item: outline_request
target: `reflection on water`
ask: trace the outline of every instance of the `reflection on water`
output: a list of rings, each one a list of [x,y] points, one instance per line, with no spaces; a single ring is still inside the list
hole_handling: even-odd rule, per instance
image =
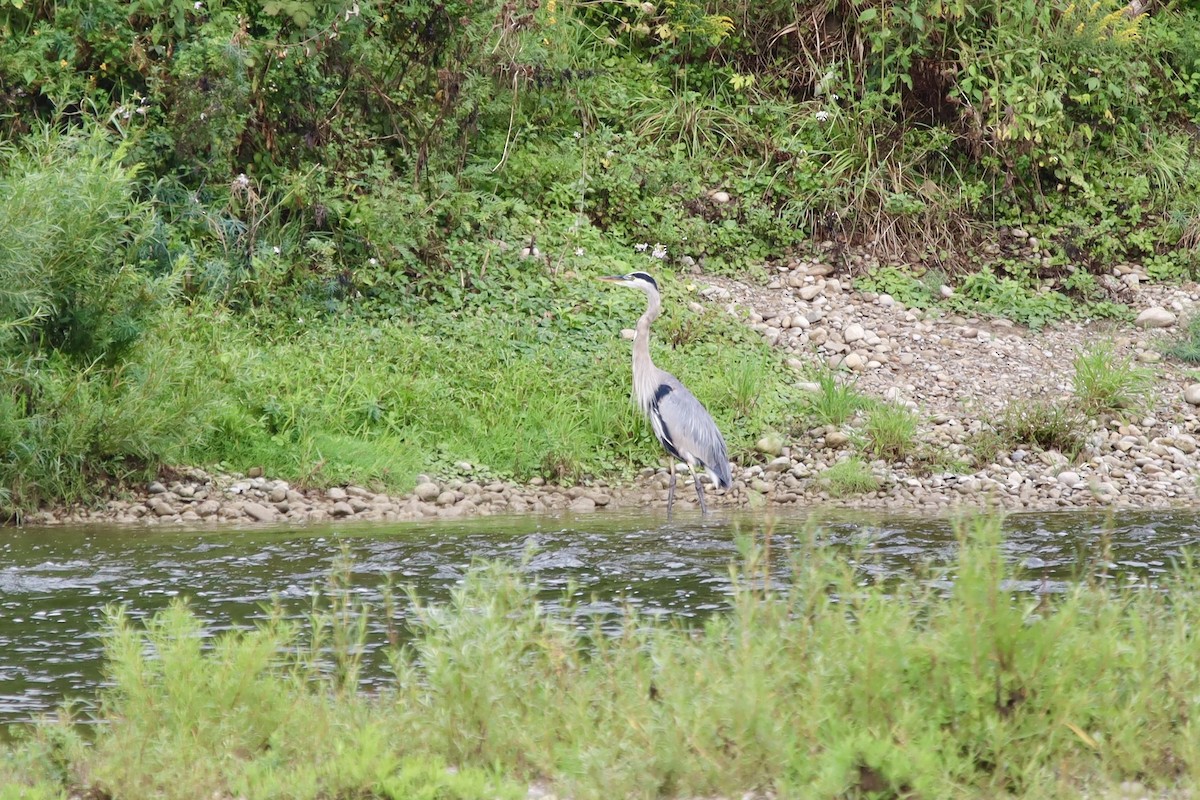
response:
[[[583,614],[615,612],[627,604],[646,614],[685,618],[721,609],[730,590],[729,565],[739,558],[738,539],[763,530],[763,519],[745,515],[679,518],[668,524],[660,517],[603,515],[568,518],[497,517],[443,523],[203,530],[112,528],[5,530],[0,547],[0,722],[16,721],[53,708],[64,696],[92,697],[101,679],[99,627],[106,604],[124,604],[133,618],[145,617],[183,595],[214,632],[251,624],[276,597],[292,613],[300,615],[344,549],[351,556],[354,587],[365,601],[379,600],[379,589],[390,574],[398,584],[413,584],[425,599],[441,600],[476,559],[501,559],[520,564],[551,601],[572,586]],[[1111,519],[1095,512],[1014,515],[1004,521],[1007,553],[1025,569],[1018,589],[1057,591],[1082,570],[1105,566],[1108,581],[1155,583],[1200,532],[1195,514],[1186,512],[1123,513]],[[867,580],[885,578],[924,563],[943,564],[953,561],[956,543],[953,522],[943,519],[841,515],[819,521],[798,516],[774,519],[771,545],[777,578],[785,581],[789,554],[799,558],[814,544],[842,549]],[[382,630],[372,632],[376,647],[385,640]]]

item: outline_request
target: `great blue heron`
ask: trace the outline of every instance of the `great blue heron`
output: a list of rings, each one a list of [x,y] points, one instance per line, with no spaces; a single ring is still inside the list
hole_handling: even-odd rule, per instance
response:
[[[633,395],[638,405],[650,422],[655,435],[670,457],[670,478],[668,494],[668,519],[672,510],[676,480],[675,460],[684,461],[692,474],[702,514],[707,514],[704,491],[695,469],[697,465],[704,467],[716,488],[727,488],[732,484],[731,471],[724,440],[712,417],[696,397],[673,375],[656,367],[652,362],[649,351],[650,326],[660,315],[661,299],[656,282],[648,273],[637,271],[626,275],[604,276],[602,280],[641,290],[648,298],[648,307],[637,323],[632,353]]]

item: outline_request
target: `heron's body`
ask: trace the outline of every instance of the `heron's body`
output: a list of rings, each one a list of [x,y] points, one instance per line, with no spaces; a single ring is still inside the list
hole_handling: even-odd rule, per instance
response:
[[[724,440],[712,417],[696,397],[673,375],[656,367],[652,362],[649,351],[650,326],[661,312],[661,302],[655,281],[643,271],[624,276],[611,276],[603,279],[641,290],[648,296],[648,307],[638,321],[634,340],[632,366],[634,400],[650,422],[654,434],[671,458],[670,487],[668,493],[668,516],[673,505],[676,460],[686,463],[693,474],[697,494],[702,512],[707,513],[702,485],[695,471],[697,467],[704,468],[717,488],[727,488],[733,483]]]

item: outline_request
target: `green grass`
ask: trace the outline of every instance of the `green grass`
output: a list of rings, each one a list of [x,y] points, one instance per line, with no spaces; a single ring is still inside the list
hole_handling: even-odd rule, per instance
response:
[[[470,461],[479,477],[578,481],[583,475],[621,476],[660,459],[658,446],[630,400],[630,344],[617,335],[641,310],[641,296],[576,278],[527,298],[544,309],[545,317],[488,308],[458,311],[432,310],[418,321],[362,313],[289,321],[269,316],[260,321],[208,304],[166,310],[124,361],[110,368],[82,369],[61,356],[42,360],[39,370],[12,381],[13,392],[0,394],[0,453],[0,484],[7,509],[28,509],[44,502],[87,501],[110,480],[145,479],[161,463],[211,465],[236,472],[257,466],[272,476],[321,484],[353,481],[399,490],[410,488],[419,472],[453,473],[457,462]],[[777,355],[726,315],[688,312],[679,293],[669,289],[670,317],[687,319],[691,339],[672,348],[665,335],[654,340],[655,361],[681,377],[714,414],[734,454],[748,450],[763,430],[788,427],[790,393]],[[37,404],[21,402],[26,394],[38,397]]]
[[[1078,355],[1074,362],[1075,372],[1073,382],[1075,394],[1084,411],[1093,414],[1104,412],[1134,411],[1147,405],[1153,382],[1153,372],[1149,369],[1135,367],[1129,358],[1117,358],[1110,345],[1101,344],[1093,347]]]
[[[867,437],[866,451],[874,457],[895,460],[902,460],[912,454],[916,443],[915,438],[918,421],[916,415],[906,407],[890,403],[877,405],[869,411],[864,431]]]
[[[829,425],[842,426],[860,410],[869,407],[873,401],[857,391],[852,383],[842,381],[831,371],[824,371],[817,376],[816,382],[820,390],[805,397],[807,415]]]
[[[231,360],[242,365],[227,384],[234,399],[242,445],[215,439],[200,459],[243,465],[257,459],[280,475],[319,471],[322,480],[373,479],[403,487],[421,470],[445,471],[464,460],[497,477],[575,479],[584,474],[619,473],[657,460],[657,446],[630,400],[630,346],[616,332],[640,311],[634,293],[595,296],[591,282],[579,281],[556,288],[543,300],[551,309],[572,302],[574,294],[604,302],[572,318],[568,308],[550,324],[495,312],[432,316],[421,322],[350,320],[284,332],[270,340],[228,318],[222,342]],[[757,432],[787,419],[783,372],[773,353],[721,315],[700,323],[694,340],[674,350],[655,342],[656,363],[678,375],[710,409],[735,452],[750,447]]]
[[[749,543],[730,609],[690,628],[629,616],[617,635],[579,625],[563,612],[548,612],[518,569],[478,564],[443,606],[392,598],[408,607],[412,640],[392,655],[394,678],[369,697],[354,691],[351,668],[361,649],[362,614],[346,584],[333,580],[312,631],[273,617],[255,630],[204,642],[199,621],[179,603],[141,627],[114,610],[105,638],[109,683],[93,707],[99,723],[85,736],[64,721],[24,728],[22,738],[0,751],[0,778],[8,797],[104,796],[118,798],[438,798],[523,797],[526,784],[543,779],[557,795],[581,799],[731,797],[753,790],[784,798],[898,797],[1061,798],[1104,796],[1129,779],[1162,790],[1200,779],[1200,741],[1186,711],[1200,689],[1194,627],[1188,623],[1200,612],[1200,572],[1185,564],[1162,591],[1085,581],[1062,594],[1037,596],[1013,591],[1018,573],[1003,558],[999,520],[983,520],[962,528],[958,561],[944,569],[876,584],[814,536],[772,594],[758,589],[764,553]]]
[[[833,496],[840,496],[873,492],[879,489],[880,485],[879,479],[873,475],[868,465],[857,456],[853,456],[830,467],[820,474],[820,481],[826,485]]]
[[[1084,416],[1072,405],[1065,402],[1031,401],[1010,403],[1001,414],[997,427],[1003,445],[1009,447],[1030,446],[1045,450],[1057,450],[1071,459],[1083,447],[1086,429]]]
[[[1175,339],[1165,347],[1165,352],[1168,356],[1182,360],[1189,363],[1200,363],[1200,315],[1194,315],[1181,325]]]

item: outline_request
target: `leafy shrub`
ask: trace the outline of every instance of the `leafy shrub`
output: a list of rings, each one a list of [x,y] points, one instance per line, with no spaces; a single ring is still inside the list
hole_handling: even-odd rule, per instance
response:
[[[220,382],[213,379],[207,353],[202,356],[180,345],[178,320],[155,327],[117,363],[105,368],[83,367],[55,353],[10,364],[10,372],[0,376],[0,486],[7,487],[0,495],[0,516],[19,514],[46,503],[87,502],[116,483],[150,477],[161,463],[179,463],[215,434],[214,423],[228,399]],[[223,432],[230,441],[238,441],[241,429]]]
[[[1069,317],[1074,313],[1075,307],[1069,298],[1056,291],[1035,291],[1028,288],[1019,281],[1009,277],[997,277],[991,269],[985,268],[980,271],[966,276],[962,280],[958,292],[952,300],[952,305],[969,313],[983,313],[1005,318],[1037,329],[1052,321]]]
[[[922,277],[918,277],[907,270],[891,265],[887,265],[876,268],[865,275],[855,279],[855,287],[861,290],[890,295],[898,302],[909,308],[927,308],[937,300],[940,284],[934,285],[935,281],[931,273]]]
[[[7,352],[15,355],[18,343],[24,352],[57,350],[87,362],[99,359],[112,363],[135,343],[158,302],[164,299],[166,287],[139,268],[140,248],[150,239],[154,217],[147,204],[136,200],[137,168],[123,165],[124,150],[114,149],[98,131],[90,135],[60,135],[48,129],[0,153],[0,257],[0,318],[7,321],[0,334],[8,339]]]

